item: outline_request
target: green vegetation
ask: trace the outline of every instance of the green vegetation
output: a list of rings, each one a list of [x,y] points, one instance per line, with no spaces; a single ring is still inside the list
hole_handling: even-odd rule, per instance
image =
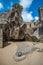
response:
[[[19,8],[20,12],[21,10],[22,12],[23,6],[17,3],[15,5],[14,3],[12,7],[15,8]]]

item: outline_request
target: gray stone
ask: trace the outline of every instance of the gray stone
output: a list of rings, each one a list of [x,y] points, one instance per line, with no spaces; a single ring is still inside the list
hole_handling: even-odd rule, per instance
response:
[[[15,60],[16,61],[20,61],[26,58],[26,54],[29,53],[33,52],[33,51],[37,50],[37,52],[42,52],[43,50],[43,49],[40,48],[34,45],[22,44],[18,44],[17,50],[16,51],[13,56],[13,57]]]
[[[17,62],[25,59],[26,57],[26,55],[24,55],[20,54],[18,57],[18,53],[17,50],[13,55],[14,60]],[[20,53],[22,52],[19,52]]]
[[[37,48],[37,52],[43,52],[43,49],[39,48],[38,50]]]
[[[17,52],[18,51],[19,51],[23,53],[24,54],[30,53],[31,52],[37,49],[37,46],[33,45],[22,44],[18,44]]]

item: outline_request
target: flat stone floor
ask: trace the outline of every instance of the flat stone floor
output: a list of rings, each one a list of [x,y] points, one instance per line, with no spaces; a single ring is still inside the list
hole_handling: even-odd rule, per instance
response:
[[[30,42],[26,41],[24,42],[9,42],[8,45],[3,48],[0,48],[0,65],[43,65],[43,52],[39,52],[35,51],[33,53],[27,54],[27,55],[26,59],[22,60],[23,61],[16,62],[13,57],[13,53],[15,52],[17,48],[17,44],[20,43],[20,44],[24,43],[29,44],[36,43],[36,47],[37,46],[41,48],[43,48],[43,43],[39,43],[39,41],[37,45],[37,42]]]

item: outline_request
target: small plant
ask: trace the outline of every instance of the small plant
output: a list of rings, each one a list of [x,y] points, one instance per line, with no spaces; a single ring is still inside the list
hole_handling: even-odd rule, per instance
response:
[[[23,6],[17,3],[18,4],[13,4],[12,7],[13,10],[16,8],[20,10],[21,12],[23,8]]]

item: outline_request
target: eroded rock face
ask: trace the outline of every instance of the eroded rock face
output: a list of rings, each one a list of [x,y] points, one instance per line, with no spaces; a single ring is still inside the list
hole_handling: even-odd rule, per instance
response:
[[[21,26],[22,25],[23,20],[21,16],[22,9],[24,8],[20,5],[19,4],[16,4],[12,6],[12,10],[8,13],[8,12],[6,12],[4,14],[3,17],[5,17],[6,18],[7,25],[4,27],[4,33],[6,35],[7,38],[12,37],[13,39],[23,39],[24,36],[24,32],[23,32],[22,27],[24,27],[24,25],[23,26]],[[6,16],[5,15],[6,14]],[[9,14],[7,15],[7,14]],[[7,18],[6,17],[7,17]],[[5,31],[6,31],[6,32]]]
[[[10,38],[17,40],[21,40],[24,39],[28,41],[38,41],[38,40],[34,35],[34,37],[29,33],[31,32],[28,32],[26,23],[24,23],[22,18],[21,14],[23,7],[21,5],[17,4],[16,4],[12,6],[12,10],[5,13],[7,15],[5,16],[4,14],[4,16],[6,19],[7,25],[5,26],[3,32],[4,30],[4,36],[6,36],[7,39],[11,39]],[[4,37],[4,38],[5,38],[6,37]]]
[[[25,34],[24,33],[24,32],[26,28],[26,24],[21,23],[23,22],[23,20],[21,16],[22,8],[24,7],[20,6],[22,5],[16,4],[14,5],[13,5],[12,9],[9,15],[8,20],[9,24],[10,36],[11,37],[14,39],[23,39]]]

